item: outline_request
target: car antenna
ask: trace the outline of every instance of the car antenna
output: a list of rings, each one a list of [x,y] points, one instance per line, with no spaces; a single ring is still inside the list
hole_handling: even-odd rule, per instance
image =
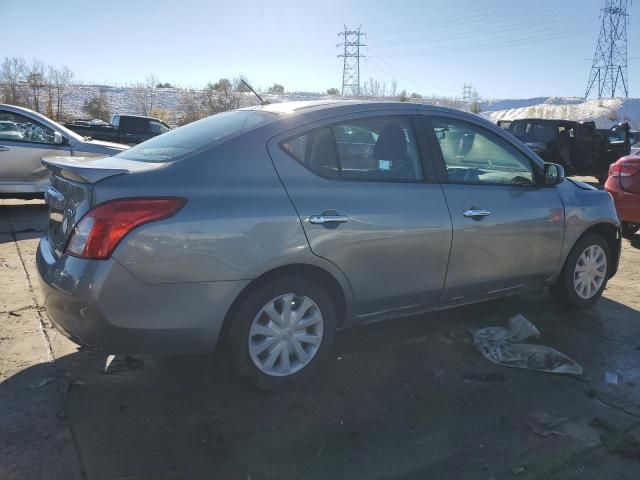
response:
[[[245,80],[241,78],[240,81],[257,97],[260,101],[261,105],[267,105],[271,103],[267,100],[264,100]]]

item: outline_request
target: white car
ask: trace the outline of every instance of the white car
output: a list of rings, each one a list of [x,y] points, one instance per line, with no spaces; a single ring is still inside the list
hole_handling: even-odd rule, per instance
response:
[[[30,198],[40,196],[46,191],[49,185],[49,172],[42,164],[42,158],[56,156],[101,157],[111,156],[128,148],[124,145],[86,139],[63,126],[34,111],[11,105],[0,104],[0,196],[9,197]]]
[[[634,155],[640,155],[640,142],[637,143],[631,147],[631,154]]]

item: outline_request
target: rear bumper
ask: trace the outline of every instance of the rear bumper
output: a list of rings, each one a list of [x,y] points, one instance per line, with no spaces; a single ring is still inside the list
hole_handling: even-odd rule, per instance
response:
[[[78,344],[100,349],[110,353],[201,353],[214,351],[225,316],[233,301],[245,285],[246,281],[164,284],[150,285],[140,281],[114,260],[89,260],[63,255],[57,259],[52,253],[46,236],[41,239],[37,253],[37,266],[45,296],[45,304],[47,315],[58,331]]]

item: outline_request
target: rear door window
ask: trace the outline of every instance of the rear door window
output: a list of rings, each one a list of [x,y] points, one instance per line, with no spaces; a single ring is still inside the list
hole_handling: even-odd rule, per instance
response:
[[[381,116],[345,121],[317,128],[303,134],[292,137],[281,142],[281,146],[288,154],[318,175],[328,178],[337,178],[349,180],[388,181],[422,181],[423,175],[411,118],[404,116]]]

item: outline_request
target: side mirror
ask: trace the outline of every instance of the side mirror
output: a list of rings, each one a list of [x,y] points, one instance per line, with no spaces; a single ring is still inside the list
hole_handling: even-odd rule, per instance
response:
[[[60,132],[54,131],[54,135],[53,140],[54,144],[59,145],[63,144],[64,142],[64,138],[63,136]]]
[[[549,186],[558,184],[562,183],[565,179],[565,172],[564,167],[558,164],[552,163],[544,163],[544,184]]]

